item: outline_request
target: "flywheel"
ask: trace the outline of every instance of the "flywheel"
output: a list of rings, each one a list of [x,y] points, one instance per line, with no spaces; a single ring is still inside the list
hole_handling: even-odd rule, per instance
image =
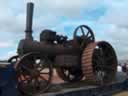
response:
[[[102,42],[96,42],[88,44],[86,48],[84,50],[82,56],[82,70],[86,80],[93,81],[99,84],[107,84],[112,82],[113,81],[116,74],[117,68],[117,58],[114,50],[110,44],[104,41],[100,41]]]

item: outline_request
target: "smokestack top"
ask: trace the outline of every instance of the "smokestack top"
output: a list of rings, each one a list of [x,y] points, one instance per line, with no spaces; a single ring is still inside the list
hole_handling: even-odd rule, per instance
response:
[[[32,2],[28,2],[27,5],[27,11],[26,15],[27,13],[26,18],[26,29],[25,30],[26,34],[26,38],[31,39],[32,39],[32,27],[33,15],[34,3]]]

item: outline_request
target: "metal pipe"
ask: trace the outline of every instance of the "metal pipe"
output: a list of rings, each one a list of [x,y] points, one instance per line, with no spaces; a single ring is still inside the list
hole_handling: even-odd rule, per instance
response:
[[[32,33],[32,24],[33,14],[34,4],[32,2],[28,2],[30,3],[27,3],[27,9],[26,22],[26,31],[25,29],[26,34],[25,39],[28,39],[33,40]]]

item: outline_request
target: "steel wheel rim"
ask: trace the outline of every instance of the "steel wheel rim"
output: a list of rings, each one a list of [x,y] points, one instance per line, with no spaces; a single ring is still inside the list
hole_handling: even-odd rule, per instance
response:
[[[87,46],[83,52],[82,57],[82,67],[83,73],[85,76],[86,80],[94,81],[95,83],[99,84],[103,85],[101,84],[106,84],[111,83],[114,79],[116,74],[117,66],[117,58],[114,50],[111,45],[108,42],[102,41],[101,42],[91,43]],[[99,65],[100,63],[101,63],[97,57],[98,57],[96,53],[98,52],[98,54],[99,56],[99,52],[101,52],[101,51],[96,51],[100,49],[101,50],[100,48],[101,47],[104,53],[106,49],[109,49],[109,52],[106,53],[112,53],[110,54],[106,54],[105,52],[105,56],[107,56],[103,59],[107,60],[106,57],[112,55],[113,59],[112,57],[109,61],[110,62],[106,61],[105,62],[104,66],[102,66],[100,65],[100,66],[96,64],[95,60],[99,61],[98,62]],[[110,65],[108,66],[107,64],[109,63]],[[100,58],[101,60],[104,58]],[[97,70],[97,66],[99,66],[98,68]],[[101,46],[99,47],[96,46]],[[108,69],[109,68],[111,69]],[[108,72],[110,73],[107,73]]]
[[[24,94],[30,95],[35,94],[42,93],[46,91],[47,91],[47,90],[49,87],[51,81],[52,75],[52,68],[50,60],[48,65],[48,62],[47,64],[48,70],[49,70],[47,74],[48,76],[46,80],[46,75],[45,73],[45,77],[43,73],[42,73],[45,68],[43,68],[44,66],[41,68],[39,67],[41,67],[39,63],[38,65],[40,66],[38,66],[35,64],[33,64],[37,66],[32,66],[29,68],[25,68],[27,67],[22,65],[24,65],[22,61],[26,60],[24,59],[30,56],[35,56],[33,57],[37,56],[38,57],[33,59],[38,59],[36,58],[40,57],[39,53],[27,53],[29,54],[25,54],[22,59],[22,56],[21,59],[18,63],[17,65],[18,65],[16,69],[17,69],[17,74],[18,72],[17,76],[19,83],[19,90]],[[22,82],[18,79],[22,77],[20,76],[23,76],[24,74],[24,77],[26,76],[25,75],[29,77],[28,79],[26,78],[24,78],[26,80],[23,81],[22,79]],[[41,56],[41,61],[42,59],[42,58],[46,59],[46,61],[48,60],[47,57],[43,56]],[[29,90],[29,87],[31,87],[31,90]],[[41,65],[43,65],[42,62],[41,63]],[[38,81],[38,85],[37,83]],[[25,84],[26,82],[26,86]],[[31,69],[32,68],[34,69]],[[44,84],[46,85],[43,85]]]
[[[89,42],[94,42],[95,40],[94,34],[91,28],[86,25],[82,25],[78,26],[75,30],[73,35],[74,39],[74,42],[77,47],[84,48],[86,44],[91,43]],[[79,32],[83,33],[82,34],[82,38],[81,36],[82,40],[82,41],[80,45],[77,39],[77,33]],[[88,30],[86,33],[84,30],[84,29]],[[80,31],[80,30],[81,30],[82,31]]]
[[[115,77],[116,70],[116,66],[118,66],[114,64],[117,64],[117,60],[114,50],[111,45],[105,42],[101,42],[99,43],[98,43],[96,47],[98,46],[98,47],[102,49],[102,52],[99,54],[103,57],[99,57],[103,60],[99,60],[99,63],[103,64],[101,65],[96,65],[96,63],[97,62],[93,61],[93,69],[95,75],[96,73],[96,80],[100,82],[101,84],[105,82],[108,82],[113,80],[113,77]],[[93,54],[93,58],[95,58],[95,51]],[[111,65],[112,64],[114,65]]]

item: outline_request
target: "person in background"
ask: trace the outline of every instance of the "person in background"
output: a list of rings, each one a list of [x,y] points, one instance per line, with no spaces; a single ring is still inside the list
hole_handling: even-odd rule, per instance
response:
[[[122,66],[122,71],[128,75],[128,64],[126,63],[125,62]]]

